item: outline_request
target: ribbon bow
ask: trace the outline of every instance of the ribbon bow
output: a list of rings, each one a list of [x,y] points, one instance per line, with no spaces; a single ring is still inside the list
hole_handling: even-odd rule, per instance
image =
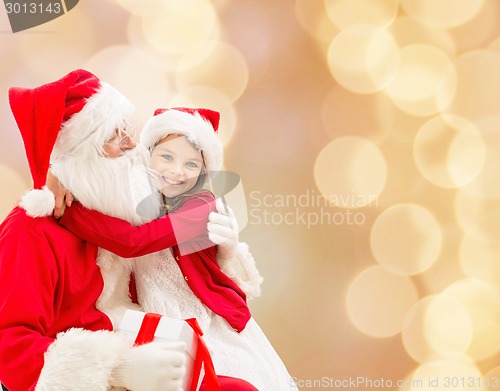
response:
[[[184,321],[193,329],[197,339],[197,350],[193,370],[193,376],[189,390],[190,391],[196,391],[200,376],[202,367],[203,366],[205,373],[204,380],[208,389],[212,391],[220,391],[220,386],[218,382],[212,360],[207,347],[204,341],[201,337],[203,333],[198,323],[195,318],[191,318]],[[136,346],[151,342],[153,339],[160,320],[162,316],[158,314],[150,313],[146,313],[143,319],[142,323],[135,341]]]

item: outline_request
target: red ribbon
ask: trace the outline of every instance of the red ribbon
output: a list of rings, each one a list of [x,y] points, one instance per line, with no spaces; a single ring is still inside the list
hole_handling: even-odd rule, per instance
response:
[[[194,366],[194,373],[193,380],[191,384],[190,391],[196,391],[196,386],[197,386],[202,364],[203,362],[205,373],[204,379],[207,389],[213,391],[220,391],[220,387],[211,357],[207,347],[204,341],[201,337],[203,333],[200,326],[195,318],[191,318],[184,320],[190,325],[197,337],[197,343],[198,341],[196,356]]]
[[[153,341],[155,332],[161,318],[161,315],[152,313],[146,313],[143,319],[142,323],[135,341],[134,345],[139,346]]]
[[[193,378],[190,386],[189,391],[196,391],[201,371],[202,365],[203,365],[205,372],[204,380],[208,389],[212,391],[220,391],[220,387],[210,354],[205,343],[201,337],[203,333],[195,318],[185,320],[193,330],[197,338],[197,349],[193,372]],[[151,342],[153,341],[155,333],[162,315],[151,313],[146,313],[143,319],[142,323],[135,341],[136,346]]]

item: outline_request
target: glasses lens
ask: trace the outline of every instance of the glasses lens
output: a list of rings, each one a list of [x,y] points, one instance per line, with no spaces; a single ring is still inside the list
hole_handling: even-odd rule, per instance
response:
[[[119,146],[122,148],[126,147],[134,137],[135,133],[135,129],[136,128],[131,125],[127,124],[118,134],[119,140]]]
[[[128,135],[124,135],[126,136],[122,136],[122,137],[119,141],[119,147],[122,148],[126,147],[129,142],[131,137]]]
[[[121,148],[124,148],[128,146],[130,142],[134,139],[135,135],[135,127],[134,127],[130,125],[126,125],[124,128],[120,129],[116,129],[116,130],[115,136],[110,140],[106,142],[106,144],[117,145]]]

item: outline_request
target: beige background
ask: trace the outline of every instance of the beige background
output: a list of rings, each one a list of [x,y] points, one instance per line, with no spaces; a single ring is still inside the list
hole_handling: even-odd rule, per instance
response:
[[[477,389],[500,376],[500,261],[500,2],[496,0],[276,0],[268,1],[188,0],[84,0],[59,20],[13,35],[3,8],[0,12],[0,45],[2,52],[0,79],[0,218],[4,218],[20,194],[31,185],[22,143],[8,106],[7,91],[9,86],[35,86],[57,79],[74,68],[86,68],[124,92],[138,107],[133,119],[140,129],[155,108],[184,105],[212,107],[222,113],[220,133],[225,143],[225,168],[241,175],[247,201],[248,222],[240,237],[249,244],[265,279],[262,297],[251,303],[254,315],[302,389],[341,388],[398,388],[398,381],[407,381],[399,389]]]

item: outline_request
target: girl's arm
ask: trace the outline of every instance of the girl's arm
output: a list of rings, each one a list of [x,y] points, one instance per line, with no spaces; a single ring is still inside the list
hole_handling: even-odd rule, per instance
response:
[[[176,212],[139,226],[133,226],[125,220],[105,215],[97,211],[85,208],[79,203],[74,202],[71,207],[66,208],[60,223],[76,235],[89,242],[125,258],[137,257],[162,250],[188,241],[199,240],[208,241],[207,222],[210,211],[215,209],[213,197],[209,197],[204,194],[197,197],[193,197],[186,201]]]

